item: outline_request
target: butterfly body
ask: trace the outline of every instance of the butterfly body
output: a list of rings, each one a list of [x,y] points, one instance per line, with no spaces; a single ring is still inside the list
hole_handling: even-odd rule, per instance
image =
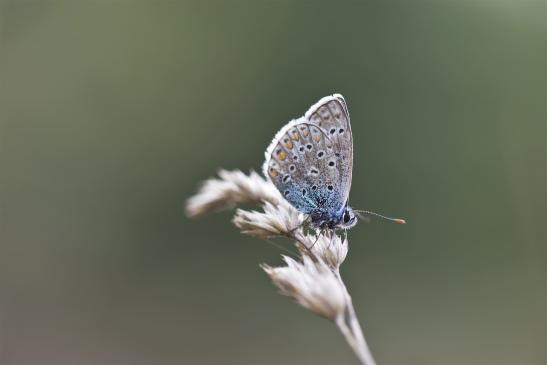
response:
[[[349,193],[351,185],[353,153],[352,135],[349,116],[344,98],[338,94],[322,98],[309,109],[304,116],[288,123],[277,133],[265,154],[266,158],[263,168],[265,176],[268,177],[288,202],[301,212],[308,215],[312,225],[322,229],[347,229],[356,224],[355,214],[348,204]]]

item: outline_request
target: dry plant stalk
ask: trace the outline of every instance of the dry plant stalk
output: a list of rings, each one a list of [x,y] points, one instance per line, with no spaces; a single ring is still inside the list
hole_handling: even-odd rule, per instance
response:
[[[219,179],[213,178],[205,181],[198,193],[189,199],[186,206],[186,212],[189,217],[196,217],[223,208],[243,203],[252,203],[261,205],[263,212],[237,209],[232,222],[244,233],[257,237],[268,238],[278,236],[287,237],[295,241],[300,256],[297,260],[284,255],[285,266],[277,267],[261,265],[281,294],[291,297],[303,307],[334,322],[363,365],[376,365],[369,349],[354,310],[351,297],[341,278],[339,269],[348,252],[348,241],[332,232],[327,232],[317,236],[306,231],[303,227],[305,217],[283,199],[273,184],[252,171],[248,176],[240,171],[232,171],[220,170]]]

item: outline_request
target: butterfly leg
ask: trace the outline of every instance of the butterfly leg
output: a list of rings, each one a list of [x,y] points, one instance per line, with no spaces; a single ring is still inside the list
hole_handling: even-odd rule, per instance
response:
[[[336,234],[334,229],[333,231],[332,229],[331,233],[331,237],[330,237],[331,239],[329,243],[329,249],[330,249],[334,241],[334,238]]]
[[[303,227],[309,223],[311,219],[310,215],[309,217],[308,215],[303,222],[295,227],[289,230],[288,233],[291,237],[292,236],[294,232],[298,229]]]
[[[318,234],[316,239],[310,248],[310,250],[313,249],[313,248],[320,238],[327,229],[327,227],[323,227]]]

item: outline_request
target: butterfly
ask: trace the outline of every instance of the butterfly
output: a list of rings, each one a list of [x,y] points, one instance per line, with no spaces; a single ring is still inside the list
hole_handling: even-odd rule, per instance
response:
[[[352,179],[353,157],[353,141],[349,114],[346,102],[342,95],[334,94],[321,99],[308,110],[303,117],[290,121],[277,133],[265,153],[266,158],[263,167],[263,173],[273,184],[290,204],[299,211],[307,215],[312,226],[321,229],[349,229],[357,223],[357,211],[351,208],[348,203]],[[403,220],[384,217],[374,212],[360,211],[361,212],[376,215],[392,220],[398,223],[404,223]]]

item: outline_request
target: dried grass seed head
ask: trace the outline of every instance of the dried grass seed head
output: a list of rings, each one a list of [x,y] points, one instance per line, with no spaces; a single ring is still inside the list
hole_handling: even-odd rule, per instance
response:
[[[309,256],[303,256],[301,263],[284,255],[284,259],[287,266],[283,267],[272,267],[264,265],[263,268],[270,277],[274,285],[277,286],[282,294],[289,296],[296,300],[300,305],[323,317],[333,320],[343,314],[346,307],[346,295],[345,290],[336,274],[325,262],[321,261],[314,262]]]

